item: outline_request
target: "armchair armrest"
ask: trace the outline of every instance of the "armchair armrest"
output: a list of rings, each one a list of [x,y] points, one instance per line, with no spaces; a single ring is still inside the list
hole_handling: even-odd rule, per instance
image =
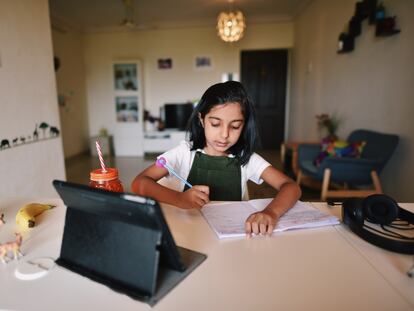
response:
[[[306,144],[300,144],[298,147],[298,159],[299,163],[303,161],[312,161],[317,157],[321,150],[320,144],[312,144],[308,143]]]

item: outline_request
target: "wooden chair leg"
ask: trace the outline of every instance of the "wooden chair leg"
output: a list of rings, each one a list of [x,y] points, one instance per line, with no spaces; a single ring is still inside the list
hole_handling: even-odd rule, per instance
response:
[[[303,175],[301,170],[299,170],[297,175],[296,182],[299,186],[301,184],[301,180]]]
[[[383,193],[379,177],[376,171],[371,171],[371,178],[372,178],[375,191],[377,194],[381,194]]]
[[[337,190],[329,190],[331,171],[330,169],[325,169],[323,181],[322,186],[321,197],[321,201],[325,201],[329,197],[337,198],[358,197],[364,197],[368,196],[372,194],[383,194],[382,189],[379,177],[376,171],[371,171],[371,177],[374,185],[374,189],[364,190],[357,190],[349,189],[346,186],[345,189]]]
[[[324,174],[323,182],[322,184],[321,199],[322,201],[326,201],[329,187],[331,172],[331,170],[329,169],[325,169]]]
[[[298,155],[298,148],[297,146],[293,148],[292,149],[292,169],[294,174],[297,175],[299,173],[300,169],[299,170]]]

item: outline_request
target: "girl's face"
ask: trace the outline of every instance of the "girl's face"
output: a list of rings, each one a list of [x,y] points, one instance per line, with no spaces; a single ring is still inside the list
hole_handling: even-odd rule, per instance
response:
[[[204,129],[206,140],[206,145],[204,150],[208,155],[219,156],[227,155],[227,150],[237,143],[243,129],[244,123],[244,117],[239,103],[224,103],[226,104],[215,105],[205,116],[203,120],[199,114],[200,121]]]

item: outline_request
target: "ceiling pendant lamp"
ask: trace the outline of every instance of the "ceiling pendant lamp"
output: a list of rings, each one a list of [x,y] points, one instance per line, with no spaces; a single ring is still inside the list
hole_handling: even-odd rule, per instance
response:
[[[217,22],[217,26],[218,34],[221,39],[226,42],[236,42],[242,38],[244,34],[246,28],[245,17],[241,11],[233,11],[231,10],[227,12],[222,12],[218,15]],[[229,0],[230,4],[232,4],[233,0]]]

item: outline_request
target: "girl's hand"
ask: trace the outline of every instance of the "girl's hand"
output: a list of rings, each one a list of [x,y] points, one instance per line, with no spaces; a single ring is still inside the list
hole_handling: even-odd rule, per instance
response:
[[[253,233],[256,234],[267,235],[271,235],[278,219],[279,218],[277,214],[271,210],[265,208],[265,210],[251,214],[247,219],[245,223],[245,228],[246,232],[249,236]]]
[[[209,202],[209,188],[208,186],[200,185],[194,185],[193,187],[184,192],[179,193],[179,203],[177,206],[184,209],[190,209],[195,208],[199,209],[203,206]]]

